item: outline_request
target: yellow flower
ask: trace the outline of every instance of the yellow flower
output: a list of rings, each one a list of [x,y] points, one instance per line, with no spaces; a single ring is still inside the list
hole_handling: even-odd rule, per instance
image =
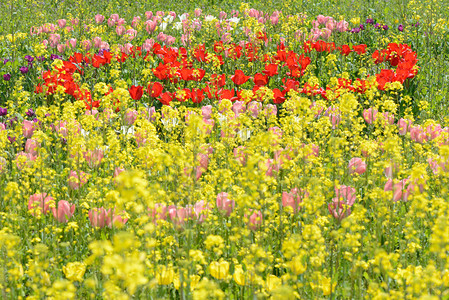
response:
[[[280,286],[282,285],[282,283],[281,279],[276,276],[272,274],[269,274],[267,277],[266,282],[266,286],[268,291],[270,292],[274,290]]]
[[[83,277],[86,269],[86,265],[84,263],[80,262],[72,262],[70,263],[69,263],[65,266],[63,266],[63,271],[67,279],[71,281],[79,281],[79,282],[83,281]]]
[[[224,279],[227,277],[229,269],[229,264],[227,261],[223,261],[217,262],[215,261],[211,263],[209,267],[211,275],[215,278],[218,279]]]
[[[305,272],[307,268],[307,265],[303,264],[300,256],[297,256],[293,258],[289,265],[290,267],[290,268],[295,275],[299,275]]]
[[[157,271],[156,275],[156,279],[157,279],[159,285],[168,285],[172,283],[174,278],[175,273],[172,267],[171,266],[165,267],[167,266],[160,266]]]
[[[234,281],[239,285],[242,286],[246,285],[245,284],[245,276],[244,271],[241,265],[237,265],[235,268],[233,276]]]

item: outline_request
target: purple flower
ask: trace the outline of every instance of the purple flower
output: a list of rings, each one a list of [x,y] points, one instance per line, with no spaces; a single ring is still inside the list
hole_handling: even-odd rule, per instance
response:
[[[26,55],[25,57],[25,61],[26,60],[31,63],[32,62],[34,61],[34,57],[30,56],[31,55]]]
[[[403,32],[403,28],[404,29],[402,24],[401,23],[398,27],[398,30],[401,32]]]
[[[3,75],[3,79],[6,81],[9,81],[11,79],[11,75],[8,73]]]
[[[360,28],[358,27],[354,28],[350,31],[353,33],[359,33],[360,32]]]
[[[377,23],[373,26],[377,29],[381,27],[382,26],[378,23]]]
[[[29,68],[25,66],[21,66],[23,67],[19,67],[21,68],[19,69],[22,74],[24,74],[28,73],[29,69]]]
[[[413,26],[417,27],[421,24],[419,22],[415,22],[417,23]]]
[[[26,114],[28,117],[32,117],[35,116],[35,113],[33,109],[29,109],[26,113]]]
[[[360,24],[359,28],[361,29],[359,30],[365,30],[365,25],[364,24]]]
[[[42,62],[45,61],[45,56],[38,56],[37,59],[38,60]]]
[[[369,24],[374,24],[374,20],[371,18],[367,18],[366,23]]]
[[[7,137],[11,144],[15,142],[16,138],[14,137],[9,136]]]
[[[7,114],[7,108],[1,108],[0,106],[0,116],[6,116]]]
[[[388,30],[389,29],[388,25],[383,25],[383,27],[381,27],[385,30]]]
[[[62,59],[62,56],[55,54],[51,54],[50,59],[53,61],[57,59]]]
[[[3,64],[6,65],[6,63],[10,61],[10,60],[6,58],[3,60]]]

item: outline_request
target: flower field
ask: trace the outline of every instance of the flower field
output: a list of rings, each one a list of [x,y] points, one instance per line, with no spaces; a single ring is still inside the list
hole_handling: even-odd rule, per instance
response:
[[[0,6],[0,264],[0,299],[449,299],[449,77],[449,28],[447,7],[438,9],[439,1],[372,2],[369,7],[354,11],[358,4],[344,2],[341,6],[295,1],[286,4],[207,1],[177,3],[117,1],[94,3],[88,0],[36,1],[10,0]]]

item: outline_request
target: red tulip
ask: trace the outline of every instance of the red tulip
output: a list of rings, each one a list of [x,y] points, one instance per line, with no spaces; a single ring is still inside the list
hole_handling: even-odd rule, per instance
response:
[[[268,82],[268,76],[260,73],[256,73],[253,80],[256,86],[265,86]]]
[[[142,86],[138,86],[132,85],[129,89],[129,91],[130,95],[133,100],[140,100],[143,94],[143,88]]]
[[[164,105],[169,105],[170,103],[174,98],[174,94],[169,92],[164,92],[166,93],[162,93],[159,99],[160,102]]]
[[[159,82],[150,82],[148,86],[147,91],[148,92],[150,96],[155,98],[160,96],[163,90],[163,85]]]
[[[250,76],[246,76],[241,70],[236,70],[235,73],[235,75],[231,76],[231,80],[237,85],[241,85],[247,82],[250,78]]]

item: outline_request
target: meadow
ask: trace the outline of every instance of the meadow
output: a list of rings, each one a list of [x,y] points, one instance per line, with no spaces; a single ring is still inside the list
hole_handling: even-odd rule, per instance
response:
[[[395,1],[213,1],[120,1],[62,0],[42,1],[8,0],[0,3],[0,299],[449,299],[449,21],[449,10],[444,1],[399,0]]]

